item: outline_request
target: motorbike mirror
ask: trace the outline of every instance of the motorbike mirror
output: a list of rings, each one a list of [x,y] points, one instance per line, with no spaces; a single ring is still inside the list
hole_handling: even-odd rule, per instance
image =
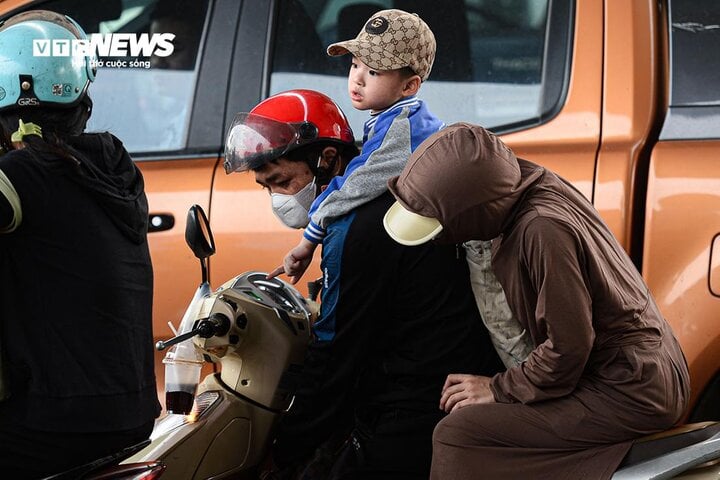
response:
[[[207,217],[202,207],[196,204],[190,207],[187,217],[185,236],[186,242],[196,257],[202,260],[207,258],[215,253],[215,246],[213,237]]]

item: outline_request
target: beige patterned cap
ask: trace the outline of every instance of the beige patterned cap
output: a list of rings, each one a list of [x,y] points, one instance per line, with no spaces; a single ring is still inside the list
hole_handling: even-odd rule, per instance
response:
[[[327,50],[328,55],[335,56],[351,53],[371,68],[378,70],[393,70],[409,66],[424,81],[428,78],[433,64],[436,50],[436,43],[434,35],[426,23],[416,14],[396,9],[378,11],[368,20],[356,38],[330,45]]]

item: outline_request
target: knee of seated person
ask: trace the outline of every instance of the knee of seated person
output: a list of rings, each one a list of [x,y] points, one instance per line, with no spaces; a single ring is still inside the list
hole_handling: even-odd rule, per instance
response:
[[[445,416],[435,427],[433,433],[433,445],[455,445],[466,439],[464,432],[468,425],[460,418],[465,416],[461,415],[462,409]]]

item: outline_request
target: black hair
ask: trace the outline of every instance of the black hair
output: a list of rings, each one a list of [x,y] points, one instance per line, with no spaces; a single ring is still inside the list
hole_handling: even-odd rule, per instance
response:
[[[407,79],[413,76],[418,75],[411,67],[407,66],[399,69],[401,76],[405,79]]]
[[[359,150],[355,144],[348,144],[343,142],[330,140],[321,140],[292,150],[283,157],[290,161],[304,161],[309,167],[311,171],[317,178],[317,185],[325,185],[329,183],[333,176],[343,173],[346,166],[353,158],[359,154]],[[338,148],[338,154],[336,158],[336,163],[328,170],[318,168],[318,161],[324,149],[329,146]],[[343,162],[340,166],[339,173],[335,167],[338,161]]]
[[[66,141],[70,137],[77,136],[84,132],[92,111],[92,101],[88,95],[84,95],[76,105],[69,107],[42,106],[36,107],[21,107],[0,111],[0,148],[7,150],[12,150],[11,134],[19,128],[19,119],[26,123],[34,123],[42,128],[42,138],[35,135],[28,135],[23,140],[30,152],[51,155],[75,162],[74,158]]]
[[[349,144],[344,142],[329,140],[322,140],[293,149],[284,156],[291,161],[306,161],[314,170],[318,158],[324,149],[329,146],[333,146],[337,148],[340,155],[347,159],[348,163],[353,158],[359,154],[359,150],[355,144]]]
[[[344,142],[331,140],[322,140],[294,149],[280,157],[276,156],[270,160],[264,161],[260,163],[255,167],[251,167],[252,172],[260,169],[267,163],[276,163],[281,157],[292,162],[305,162],[308,166],[312,174],[317,177],[316,186],[327,185],[334,176],[343,173],[345,168],[350,161],[361,152],[354,143],[350,144]],[[318,168],[318,161],[321,156],[324,149],[329,146],[335,146],[338,150],[338,154],[335,162],[331,168],[327,170]],[[338,165],[338,161],[343,163]]]

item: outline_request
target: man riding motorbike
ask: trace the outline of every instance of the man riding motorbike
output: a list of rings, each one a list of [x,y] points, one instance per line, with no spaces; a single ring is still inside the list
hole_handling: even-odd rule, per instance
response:
[[[430,466],[432,429],[443,416],[437,405],[446,374],[457,369],[466,372],[498,372],[502,367],[475,305],[462,248],[430,245],[410,248],[398,245],[383,231],[382,216],[392,202],[392,195],[386,193],[331,223],[323,245],[321,267],[324,276],[320,317],[313,326],[314,339],[306,356],[304,369],[296,379],[296,400],[288,415],[281,420],[272,453],[277,473],[290,476],[304,473],[312,478],[334,478],[344,475],[363,478],[427,478]],[[257,182],[269,191],[274,213],[288,226],[301,229],[308,223],[307,210],[317,194],[356,154],[352,133],[344,114],[327,96],[308,90],[294,90],[271,96],[248,113],[238,114],[228,136],[226,148],[226,171],[254,171]],[[332,437],[344,440],[341,446],[333,443]]]

